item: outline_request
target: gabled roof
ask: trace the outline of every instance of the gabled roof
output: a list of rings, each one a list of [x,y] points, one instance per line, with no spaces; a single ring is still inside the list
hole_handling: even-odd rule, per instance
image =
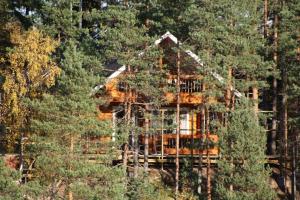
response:
[[[123,64],[120,68],[115,71],[108,77],[107,78],[104,84],[104,85],[99,85],[94,88],[93,91],[96,91],[102,88],[103,88],[103,86],[108,83],[113,79],[120,75],[120,74],[126,70],[126,66],[124,65]],[[169,39],[174,43],[176,44],[179,42],[177,38],[172,34],[168,31],[153,43],[155,44],[153,45],[157,46],[163,42],[164,40]],[[190,50],[187,50],[181,49],[189,56],[198,64],[203,67],[204,65],[200,58]],[[209,73],[220,82],[220,83],[225,84],[225,79],[217,73],[210,70],[208,70]],[[235,89],[231,86],[231,91],[234,91],[235,96],[240,97],[242,97],[242,95],[239,91]],[[140,56],[141,56],[145,53],[143,52],[142,52],[137,55]]]

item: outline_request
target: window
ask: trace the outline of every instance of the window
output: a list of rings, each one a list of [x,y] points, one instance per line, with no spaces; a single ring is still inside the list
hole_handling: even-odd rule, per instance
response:
[[[180,90],[181,92],[192,93],[197,92],[201,92],[203,88],[202,89],[202,85],[200,81],[201,80],[197,80],[188,79],[184,80],[181,80],[180,86]]]
[[[180,80],[180,92],[187,93],[192,93],[199,92],[203,91],[203,85],[201,81],[202,80],[192,79],[182,79],[184,80]],[[173,79],[168,81],[169,85],[173,87],[176,87],[176,84],[177,80],[175,79]]]
[[[190,128],[189,123],[190,123],[189,119],[189,115],[188,111],[181,111],[180,116],[180,133],[183,134],[188,134],[192,133],[190,132]]]
[[[118,91],[123,92],[125,92],[126,88],[126,83],[124,82],[119,82],[117,87],[118,89]]]
[[[158,129],[162,130],[164,134],[176,134],[176,124],[177,126],[176,119],[176,113],[174,109],[169,109],[167,110],[161,110],[161,112],[160,114],[162,115],[163,119],[161,119],[163,122],[162,126],[158,128],[161,124],[160,121],[156,120],[152,120],[152,127],[156,126]],[[180,133],[183,134],[189,134],[191,133],[190,126],[190,118],[188,110],[182,110],[180,113]],[[158,115],[156,115],[156,118],[158,118]]]

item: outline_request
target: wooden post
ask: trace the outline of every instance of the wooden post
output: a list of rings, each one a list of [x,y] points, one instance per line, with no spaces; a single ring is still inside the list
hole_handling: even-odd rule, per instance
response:
[[[177,122],[176,131],[176,165],[175,180],[176,184],[175,191],[175,198],[176,200],[178,199],[179,185],[179,151],[180,133],[180,53],[179,44],[178,42],[177,55],[176,63],[177,67],[177,74],[176,93],[177,98],[176,107],[176,124]]]

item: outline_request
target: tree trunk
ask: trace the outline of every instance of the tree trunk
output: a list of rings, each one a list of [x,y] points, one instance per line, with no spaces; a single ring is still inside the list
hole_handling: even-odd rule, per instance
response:
[[[231,84],[232,80],[232,69],[231,66],[228,70],[227,79],[227,87],[225,97],[225,101],[226,111],[229,112],[230,110],[232,96],[231,95],[232,91],[231,93],[232,82]]]
[[[272,103],[272,114],[273,112],[272,120],[271,139],[271,154],[274,155],[276,154],[276,146],[277,128],[277,80],[275,76],[273,76],[272,85],[273,96]],[[274,74],[278,65],[278,23],[278,16],[279,15],[275,14],[274,25],[274,48],[273,59],[275,63],[275,65],[273,70]]]
[[[71,15],[70,20],[71,24],[73,21],[73,3],[74,2],[70,1],[70,15]]]
[[[207,200],[211,200],[211,183],[210,168],[209,145],[209,122],[210,124],[209,119],[209,112],[207,107],[205,111],[206,119],[206,142],[207,164]]]
[[[133,112],[131,121],[134,126],[134,127],[132,131],[133,145],[133,151],[134,169],[134,178],[136,178],[138,177],[139,163],[139,133],[135,128],[137,124],[136,123],[136,117],[138,117],[134,114],[137,112]],[[137,95],[135,91],[133,90],[130,91],[131,101],[129,101],[135,103],[136,95]],[[134,109],[136,108],[134,107],[133,107]]]
[[[125,109],[124,107],[125,115],[125,123],[127,126],[126,128],[128,129],[131,124],[131,109],[132,105],[131,100],[131,90],[127,84],[126,87],[126,92]],[[128,158],[128,143],[129,137],[125,142],[123,146],[123,167],[126,172],[127,172]],[[128,75],[130,72],[130,66],[128,66],[127,69]],[[130,129],[128,133],[128,138],[130,134]]]
[[[177,98],[176,109],[176,124],[177,122],[176,131],[176,167],[175,180],[176,184],[175,191],[175,199],[178,199],[179,185],[179,153],[180,127],[180,50],[178,47],[177,52],[177,58],[176,62],[177,68],[177,74],[176,93]]]
[[[202,105],[200,113],[200,121],[201,119],[200,126],[200,141],[198,145],[199,150],[198,171],[198,189],[197,191],[199,195],[202,193],[202,164],[203,146],[203,138],[205,131],[205,109],[204,105]]]
[[[19,170],[22,174],[23,173],[24,161],[23,156],[24,158],[24,135],[25,134],[21,133],[20,144],[20,148],[19,159],[20,167],[19,165]]]
[[[225,99],[226,113],[224,123],[225,121],[225,126],[226,128],[228,124],[227,121],[228,113],[230,112],[231,108],[232,98],[233,94],[231,90],[232,86],[232,69],[233,68],[229,67],[227,77],[228,75],[227,82],[227,87]],[[229,190],[232,191],[233,191],[233,186],[230,182],[229,186]],[[230,157],[231,166],[234,166],[233,161]],[[231,148],[233,148],[232,144],[229,144]],[[232,177],[233,175],[231,172],[230,176]]]
[[[133,149],[134,147],[133,151],[134,149],[134,178],[137,178],[138,176],[139,162],[138,158],[139,152],[139,147],[138,134],[135,129],[132,133],[132,134],[134,138]]]
[[[252,92],[253,96],[252,98],[254,102],[254,112],[257,117],[258,114],[258,110],[259,112],[258,105],[258,94],[259,96],[258,91],[258,89],[256,85],[252,87]]]
[[[296,183],[297,185],[296,176],[296,151],[295,153],[296,149],[295,146],[296,148],[297,137],[294,138],[296,138],[293,145],[292,152],[292,200],[296,200],[297,188]]]
[[[144,143],[144,170],[146,174],[148,171],[149,162],[148,164],[149,149],[149,122],[150,122],[148,113],[149,109],[149,107],[146,103],[145,108],[145,126]],[[149,21],[147,18],[145,21],[145,25],[148,29],[149,25]],[[146,42],[145,46],[145,50],[146,49],[148,45]],[[147,12],[149,8],[149,7],[147,4]]]
[[[149,166],[148,162],[149,148],[149,120],[148,111],[149,109],[147,104],[145,107],[145,127],[144,148],[144,170],[146,174],[148,171],[148,164]]]
[[[281,116],[281,125],[283,140],[284,159],[285,167],[284,173],[285,183],[285,191],[287,194],[287,179],[288,175],[286,170],[288,169],[288,158],[287,160],[288,154],[288,124],[287,119],[288,121],[287,112],[287,71],[286,66],[282,66],[282,107]]]
[[[74,146],[74,137],[75,136],[71,135],[70,142],[70,158],[71,162],[73,160]],[[68,198],[69,200],[73,200],[73,194],[71,190],[70,189],[70,185],[68,185],[69,189],[68,194]],[[71,163],[69,166],[69,169],[71,172],[72,168]]]
[[[83,13],[82,14],[83,9],[82,8],[83,4],[82,6],[83,0],[80,0],[79,5],[79,10],[80,14],[79,19],[79,27],[81,30],[82,26],[82,19]]]
[[[191,122],[191,147],[190,145],[191,153],[191,165],[193,170],[194,162],[194,113],[192,110],[191,113],[190,113],[192,117]]]
[[[161,166],[161,170],[165,169],[164,168],[164,161],[163,163],[164,157],[164,113],[165,112],[161,111],[161,160],[162,158]]]
[[[123,159],[123,167],[125,171],[127,171],[128,159],[128,143],[126,142],[123,146],[123,156],[122,161]]]
[[[268,21],[268,0],[264,0],[264,35],[266,39],[268,36],[268,23],[267,25]]]

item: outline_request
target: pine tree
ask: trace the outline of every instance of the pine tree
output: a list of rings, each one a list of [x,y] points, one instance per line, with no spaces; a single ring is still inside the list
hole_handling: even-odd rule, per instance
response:
[[[266,158],[264,153],[265,151],[266,137],[264,137],[264,130],[258,123],[258,119],[248,100],[242,99],[239,104],[236,105],[235,110],[230,112],[228,120],[228,126],[220,132],[220,144],[221,158],[218,162],[218,169],[216,184],[217,184],[216,193],[218,199],[275,199],[275,194],[268,184],[269,175],[269,171],[265,169],[264,165]],[[230,190],[230,185],[232,185],[232,190]],[[233,160],[234,165],[233,166],[231,160]]]
[[[125,99],[124,106],[125,112],[127,116],[124,123],[129,129],[124,127],[121,129],[129,131],[122,133],[125,140],[125,146],[127,146],[127,139],[131,134],[134,138],[134,141],[138,141],[138,135],[132,135],[132,134],[140,132],[140,128],[133,122],[133,116],[140,112],[142,116],[146,117],[149,113],[146,108],[157,107],[162,104],[161,101],[161,92],[157,86],[158,86],[161,81],[161,76],[159,76],[158,63],[158,59],[159,55],[157,50],[152,44],[153,39],[146,35],[147,30],[145,26],[140,24],[136,18],[137,12],[133,3],[132,7],[127,7],[121,4],[122,5],[112,5],[102,14],[103,28],[102,26],[103,34],[102,46],[105,50],[104,54],[108,63],[116,59],[119,64],[126,66],[126,72],[119,81],[124,83],[126,86],[127,99]],[[135,149],[135,158],[138,152]]]
[[[4,161],[3,163],[3,159],[1,156],[0,163],[0,191],[1,199],[10,200],[19,199],[23,199],[21,190],[19,186],[18,179],[20,179],[20,174],[16,171],[5,166]]]
[[[56,198],[62,196],[72,199],[85,198],[122,199],[125,192],[121,192],[123,187],[122,179],[123,175],[121,168],[109,166],[113,155],[108,153],[103,159],[97,159],[101,164],[90,163],[84,155],[84,136],[90,136],[105,135],[111,131],[107,122],[100,122],[97,117],[97,107],[94,99],[90,96],[92,86],[96,84],[99,79],[90,71],[83,68],[84,54],[78,50],[75,42],[71,40],[67,44],[63,54],[64,58],[61,63],[61,65],[63,71],[51,93],[44,95],[42,99],[29,102],[34,118],[32,122],[32,129],[35,133],[30,138],[33,144],[29,146],[35,159],[35,172],[38,177],[35,182],[39,183],[40,187],[39,196]],[[68,191],[68,195],[62,195],[58,191],[60,187],[65,187],[65,191]],[[101,186],[106,184],[106,188]]]
[[[236,2],[222,0],[218,1],[203,1],[193,4],[185,16],[185,20],[190,24],[190,32],[189,32],[191,43],[195,50],[203,61],[204,67],[201,73],[206,74],[205,81],[209,89],[207,96],[212,96],[223,100],[223,104],[213,105],[206,104],[207,107],[215,107],[220,112],[224,112],[225,122],[222,126],[227,126],[226,117],[228,112],[234,108],[237,90],[247,95],[251,94],[253,101],[254,108],[258,113],[258,99],[259,91],[266,86],[266,78],[270,76],[272,67],[271,63],[263,60],[264,40],[260,32],[261,16],[262,1],[242,1]],[[216,79],[212,76],[215,71],[225,79]],[[224,89],[226,92],[224,96]]]
[[[277,32],[277,43],[274,44],[274,51],[277,55],[277,59],[276,66],[279,72],[278,91],[278,100],[280,101],[280,105],[278,108],[279,113],[278,118],[280,122],[277,132],[279,141],[279,152],[281,156],[281,172],[285,180],[285,191],[288,196],[287,184],[288,174],[288,156],[291,155],[291,150],[295,143],[288,141],[295,141],[297,137],[297,129],[299,129],[299,109],[295,109],[298,107],[299,87],[298,75],[299,73],[299,52],[299,6],[300,6],[298,1],[276,1],[271,3],[270,15],[274,18],[274,24],[273,29],[274,33]]]
[[[190,12],[191,7],[197,2],[193,0],[159,0],[161,1],[153,0],[144,0],[142,1],[138,1],[138,7],[139,13],[138,18],[143,24],[147,19],[149,26],[149,35],[161,35],[168,31],[175,35],[181,41],[189,40],[190,23],[185,20],[185,15]]]

